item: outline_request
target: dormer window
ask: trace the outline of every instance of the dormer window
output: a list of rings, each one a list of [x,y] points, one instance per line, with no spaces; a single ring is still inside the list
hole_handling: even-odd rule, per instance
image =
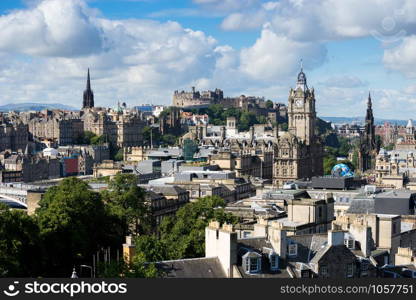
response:
[[[245,259],[247,260],[246,261],[245,270],[248,273],[255,273],[259,271],[260,269],[260,263],[261,259],[259,258],[249,257]]]
[[[347,248],[352,250],[355,249],[355,240],[353,239],[346,239],[345,238],[344,243]]]
[[[261,255],[257,253],[253,252],[247,252],[243,257],[243,267],[245,272],[249,274],[250,273],[256,273],[260,271],[261,269]]]
[[[298,245],[295,243],[293,243],[288,245],[288,255],[293,257],[297,256]]]

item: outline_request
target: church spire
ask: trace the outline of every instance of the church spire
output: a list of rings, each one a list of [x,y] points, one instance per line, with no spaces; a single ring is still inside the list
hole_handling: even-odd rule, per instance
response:
[[[86,90],[84,91],[83,98],[83,109],[88,108],[93,108],[94,106],[94,96],[93,92],[91,88],[90,75],[90,71],[88,67],[87,78]]]
[[[87,90],[91,90],[90,77],[90,71],[88,67],[87,79],[87,83],[86,88]]]
[[[372,104],[371,93],[369,92],[367,103],[369,109],[373,108],[372,107]]]

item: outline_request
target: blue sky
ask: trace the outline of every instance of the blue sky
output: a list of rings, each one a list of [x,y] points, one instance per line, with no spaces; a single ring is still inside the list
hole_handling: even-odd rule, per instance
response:
[[[98,105],[111,106],[121,99],[129,104],[152,103],[169,104],[174,89],[188,89],[194,85],[200,89],[222,88],[227,96],[246,94],[261,96],[285,103],[289,89],[294,86],[300,59],[303,59],[309,84],[316,89],[318,114],[325,116],[357,116],[365,114],[365,103],[368,91],[372,92],[376,118],[412,118],[416,112],[416,84],[416,53],[416,6],[412,0],[384,0],[382,4],[377,0],[369,0],[364,3],[357,0],[275,1],[247,0],[78,0],[1,0],[0,5],[0,38],[3,42],[0,48],[0,92],[0,104],[15,102],[63,102],[78,107],[83,87],[86,67],[92,68],[93,85]]]

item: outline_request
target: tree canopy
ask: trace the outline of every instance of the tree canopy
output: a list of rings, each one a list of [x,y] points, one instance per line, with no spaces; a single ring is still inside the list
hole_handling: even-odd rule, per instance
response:
[[[140,234],[149,233],[152,228],[152,221],[150,217],[151,208],[146,202],[145,191],[141,188],[137,186],[138,181],[137,176],[130,174],[117,174],[110,182],[107,190],[103,191],[102,194],[103,199],[107,206],[111,214],[117,216],[122,222],[124,229],[124,235],[131,234],[137,235]]]
[[[90,131],[83,131],[83,133],[77,138],[76,142],[77,144],[88,145],[101,145],[105,143],[105,137],[102,135],[99,136],[94,133]]]
[[[41,254],[41,250],[39,246],[39,230],[34,219],[30,217],[24,212],[9,209],[6,205],[0,203],[0,277],[20,277],[35,276],[39,274],[41,267],[40,262]]]
[[[226,222],[231,223],[236,223],[236,218],[230,214],[226,213],[223,208],[225,204],[224,200],[217,196],[208,196],[187,204],[178,210],[174,217],[165,218],[160,225],[160,239],[166,253],[158,253],[166,259],[173,259],[199,257],[204,256],[205,252],[205,228],[208,224],[210,220],[215,219],[222,223]]]
[[[107,215],[103,203],[99,194],[90,190],[88,184],[76,178],[73,177],[64,179],[58,186],[51,187],[40,201],[36,214],[41,238],[45,246],[45,257],[53,273],[49,275],[59,275],[69,271],[72,266],[79,264],[85,261],[90,261],[92,256],[100,247],[105,245],[109,242],[106,238],[109,228],[105,227],[107,220]]]

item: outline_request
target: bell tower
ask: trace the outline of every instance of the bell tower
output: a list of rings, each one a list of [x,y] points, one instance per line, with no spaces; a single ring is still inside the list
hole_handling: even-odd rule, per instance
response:
[[[298,137],[298,139],[307,145],[311,145],[314,141],[316,117],[314,88],[310,89],[308,88],[306,75],[303,71],[303,66],[301,61],[301,69],[299,75],[298,73],[296,88],[290,90],[288,102],[288,127],[290,132]]]

